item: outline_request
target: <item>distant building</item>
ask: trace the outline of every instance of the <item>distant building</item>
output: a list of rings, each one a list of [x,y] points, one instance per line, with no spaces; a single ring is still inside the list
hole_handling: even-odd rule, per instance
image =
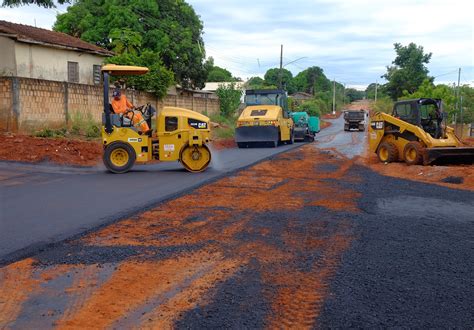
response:
[[[107,50],[66,34],[29,26],[0,20],[0,76],[12,76],[78,83],[91,85],[100,83],[100,68],[106,57],[113,56],[113,53]]]
[[[235,87],[242,90],[241,101],[242,104],[244,102],[245,94],[246,83],[241,81],[237,81],[239,82],[209,82],[205,83],[205,87],[202,89],[203,91],[215,93],[219,86],[227,86],[231,84],[235,84]]]
[[[313,95],[308,93],[302,92],[298,92],[291,95],[289,96],[292,98],[297,101],[301,103],[301,102],[313,99],[314,97]]]
[[[233,83],[234,85],[235,83],[235,87],[244,90],[245,88],[245,82],[207,82],[206,81],[205,86],[202,90],[204,91],[215,92],[218,88],[219,86],[224,85],[222,86],[227,86]]]

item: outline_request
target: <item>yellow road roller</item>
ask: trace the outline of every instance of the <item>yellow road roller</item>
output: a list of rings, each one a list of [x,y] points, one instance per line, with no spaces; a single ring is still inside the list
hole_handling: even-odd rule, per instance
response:
[[[180,161],[189,172],[201,172],[207,168],[211,160],[211,153],[206,144],[210,141],[210,122],[209,118],[197,112],[182,108],[174,107],[164,107],[156,116],[156,127],[148,132],[142,132],[135,126],[130,118],[140,110],[143,119],[147,121],[149,127],[152,127],[152,118],[154,110],[149,104],[127,110],[133,113],[114,113],[114,109],[109,102],[109,76],[124,76],[147,74],[150,69],[142,67],[108,64],[102,67],[104,109],[102,131],[102,138],[104,150],[103,159],[106,168],[113,173],[124,173],[130,170],[136,162],[145,163],[153,160],[166,161]]]
[[[289,115],[288,109],[287,94],[285,90],[246,90],[245,95],[245,107],[238,119],[235,132],[235,140],[239,148],[244,148],[253,145],[257,145],[266,144],[272,147],[276,147],[281,143],[293,144],[294,140],[294,124]]]

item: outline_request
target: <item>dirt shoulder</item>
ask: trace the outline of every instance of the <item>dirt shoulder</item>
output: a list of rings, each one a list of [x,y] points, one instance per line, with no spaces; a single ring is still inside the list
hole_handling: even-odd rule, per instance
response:
[[[435,184],[451,188],[469,190],[474,191],[474,166],[470,165],[433,166],[427,166],[417,165],[409,166],[402,162],[385,164],[380,162],[375,154],[373,155],[368,155],[359,159],[357,162],[383,175],[421,182]]]
[[[102,155],[102,146],[100,141],[92,140],[80,140],[61,138],[39,138],[26,135],[2,134],[1,136],[0,160],[34,163],[49,162],[62,165],[94,166],[100,163]]]

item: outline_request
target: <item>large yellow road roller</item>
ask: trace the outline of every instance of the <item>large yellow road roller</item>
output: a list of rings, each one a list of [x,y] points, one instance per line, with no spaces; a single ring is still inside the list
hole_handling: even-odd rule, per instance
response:
[[[104,86],[103,92],[104,106],[102,137],[104,149],[103,160],[107,169],[114,173],[124,173],[130,170],[135,163],[145,163],[153,160],[168,161],[180,161],[189,172],[201,172],[207,168],[211,160],[211,153],[206,144],[210,141],[210,122],[209,118],[197,112],[177,107],[164,107],[156,116],[156,128],[147,132],[142,132],[134,125],[130,115],[114,113],[114,109],[109,102],[109,76],[139,75],[148,73],[149,68],[108,64],[102,67],[102,71]],[[154,109],[149,104],[128,110],[136,112],[140,111],[143,117],[151,128]]]

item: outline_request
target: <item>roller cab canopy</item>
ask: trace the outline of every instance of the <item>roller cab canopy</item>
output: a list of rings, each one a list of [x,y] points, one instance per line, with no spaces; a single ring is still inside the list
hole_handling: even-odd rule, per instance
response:
[[[239,121],[245,120],[252,120],[256,119],[265,120],[278,120],[279,116],[282,112],[281,106],[271,105],[255,105],[253,106],[248,106],[244,109],[239,118]]]
[[[111,64],[105,64],[101,69],[102,73],[107,73],[110,75],[116,76],[133,75],[141,75],[145,74],[149,72],[149,69],[146,67],[134,66],[130,66]]]
[[[198,112],[183,108],[175,107],[164,107],[161,111],[160,115],[165,116],[172,117],[170,116],[180,117],[184,117],[193,119],[208,123],[209,123],[210,119],[206,116]]]

